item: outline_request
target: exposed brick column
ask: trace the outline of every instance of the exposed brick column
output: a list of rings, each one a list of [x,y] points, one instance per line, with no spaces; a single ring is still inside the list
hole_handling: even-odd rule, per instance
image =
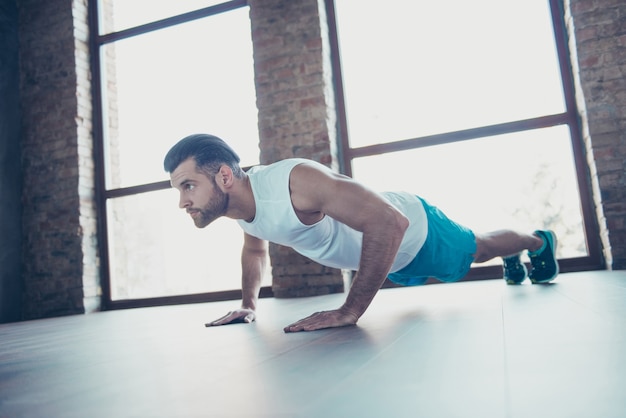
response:
[[[580,82],[579,102],[583,115],[586,145],[592,161],[592,177],[597,174],[596,191],[599,217],[602,225],[605,219],[608,230],[602,230],[602,235],[608,267],[615,269],[626,269],[626,34],[623,30],[626,26],[626,3],[622,0],[569,0],[569,13],[566,17],[570,34],[573,30],[578,58],[574,69],[578,73]]]
[[[19,0],[21,81],[20,86],[22,115],[23,181],[23,237],[24,319],[81,313],[99,309],[99,285],[95,213],[91,124],[92,110],[90,89],[87,17],[87,0]]]
[[[295,1],[273,0],[250,0],[255,69],[255,77],[259,120],[261,163],[266,164],[293,157],[300,157],[315,160],[333,168],[337,167],[335,148],[336,129],[327,33],[323,28],[326,22],[323,0],[303,0]],[[340,270],[332,269],[321,266],[287,248],[271,244],[270,249],[273,279],[273,290],[276,297],[310,296],[343,291],[343,278]]]

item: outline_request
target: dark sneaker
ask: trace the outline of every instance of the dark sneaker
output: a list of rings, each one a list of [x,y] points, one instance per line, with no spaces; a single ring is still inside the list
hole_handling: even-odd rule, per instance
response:
[[[533,284],[547,283],[555,279],[559,272],[559,266],[556,257],[556,251],[557,241],[555,233],[546,229],[546,231],[538,230],[534,233],[544,240],[544,244],[541,248],[534,252],[528,252],[532,267],[530,274],[530,279]]]
[[[526,278],[528,273],[525,265],[521,262],[520,257],[520,253],[512,256],[507,257],[503,257],[503,276],[506,283],[510,285],[514,285],[521,284]]]

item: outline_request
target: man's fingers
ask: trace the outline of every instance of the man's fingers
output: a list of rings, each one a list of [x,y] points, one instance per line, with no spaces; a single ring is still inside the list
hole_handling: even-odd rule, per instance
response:
[[[237,311],[231,311],[227,313],[227,314],[220,318],[211,322],[205,324],[205,327],[217,326],[230,324],[241,323],[250,323],[254,321],[255,317],[254,313]]]
[[[209,323],[205,324],[206,327],[224,325],[232,322],[234,312],[231,311],[227,313],[227,314],[220,318]]]
[[[306,324],[308,323],[299,324],[295,323],[284,328],[284,332],[289,333],[294,332],[307,331],[311,331],[328,328],[336,326],[335,325],[321,324]]]
[[[329,311],[317,312],[306,318],[300,320],[284,328],[284,332],[288,333],[293,332],[308,331],[312,331],[329,328],[356,325],[356,318],[347,317],[336,310],[334,311]]]
[[[322,317],[320,321],[320,318],[325,312],[317,312],[308,317],[291,324],[284,328],[284,332],[290,332],[311,331],[319,329],[327,328],[333,326],[326,323]]]

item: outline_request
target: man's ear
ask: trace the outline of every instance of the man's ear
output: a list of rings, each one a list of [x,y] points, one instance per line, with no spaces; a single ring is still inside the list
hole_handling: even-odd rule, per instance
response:
[[[220,168],[218,172],[215,177],[216,182],[220,188],[224,189],[228,189],[232,186],[234,182],[234,178],[232,170],[229,166],[223,164]]]

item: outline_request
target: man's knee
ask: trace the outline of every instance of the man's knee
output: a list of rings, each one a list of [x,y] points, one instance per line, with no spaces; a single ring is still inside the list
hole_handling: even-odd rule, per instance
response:
[[[493,251],[490,240],[481,235],[475,234],[476,246],[476,251],[474,255],[474,259],[476,263],[482,263],[494,258]]]

